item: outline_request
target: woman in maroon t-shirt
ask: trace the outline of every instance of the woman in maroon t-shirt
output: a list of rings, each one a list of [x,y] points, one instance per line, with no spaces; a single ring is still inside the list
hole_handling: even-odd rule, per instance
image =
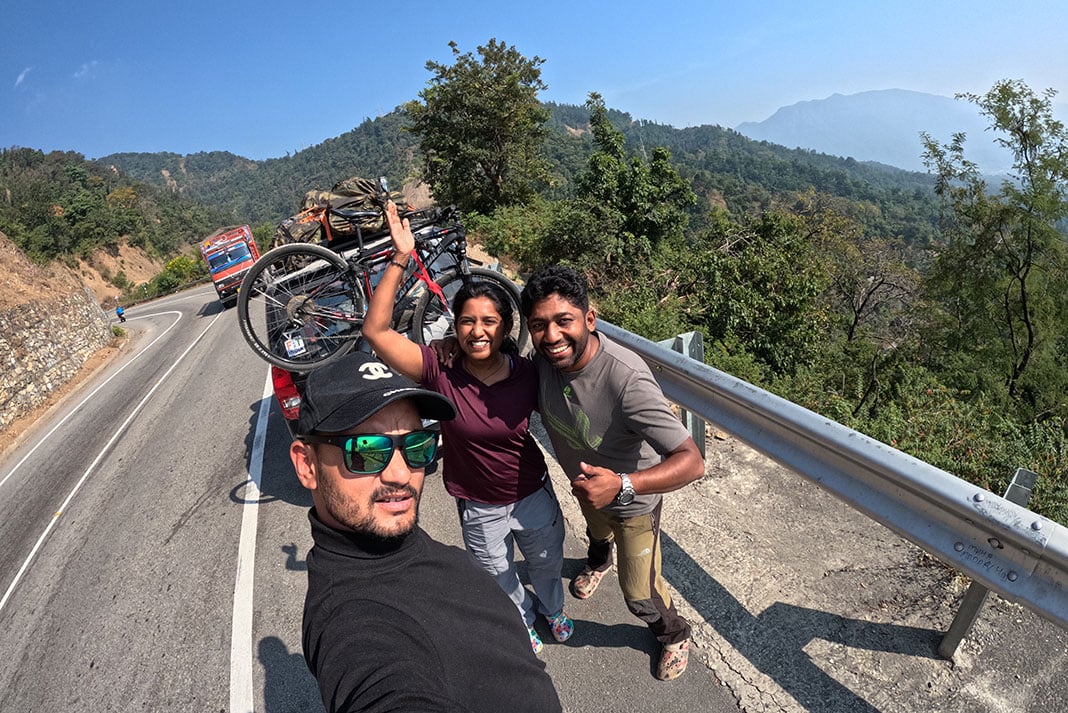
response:
[[[440,365],[433,350],[416,344],[390,327],[394,302],[415,242],[407,220],[401,221],[392,201],[385,210],[395,249],[370,302],[362,332],[381,360],[395,370],[450,398],[457,409],[457,419],[441,423],[445,442],[443,476],[446,490],[456,498],[465,545],[475,563],[492,575],[517,606],[527,626],[533,650],[539,652],[543,646],[535,627],[536,614],[543,615],[555,640],[566,641],[573,632],[573,621],[563,613],[562,573],[564,520],[550,482],[542,453],[529,431],[529,416],[538,404],[538,378],[534,364],[518,355],[509,335],[516,317],[510,299],[498,285],[474,281],[460,288],[453,301],[456,336],[463,357],[450,366]],[[513,555],[515,544],[523,552],[535,597],[520,582]]]

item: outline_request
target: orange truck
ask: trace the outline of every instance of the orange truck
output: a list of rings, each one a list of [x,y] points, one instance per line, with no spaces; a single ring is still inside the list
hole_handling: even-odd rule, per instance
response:
[[[208,266],[211,278],[223,307],[230,307],[236,304],[240,285],[245,274],[260,256],[251,230],[248,225],[220,229],[200,243],[200,250]]]

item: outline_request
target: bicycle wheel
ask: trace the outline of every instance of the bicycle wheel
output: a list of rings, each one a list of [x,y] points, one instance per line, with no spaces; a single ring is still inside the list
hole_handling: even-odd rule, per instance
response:
[[[525,322],[520,310],[520,291],[512,281],[500,273],[484,268],[471,268],[469,277],[454,270],[439,276],[435,281],[441,289],[445,297],[446,303],[442,304],[441,300],[432,290],[424,290],[420,296],[415,308],[411,333],[414,341],[420,344],[428,344],[433,340],[455,335],[451,306],[454,296],[466,281],[487,281],[495,284],[508,294],[513,306],[514,322],[511,335],[518,345],[521,354],[525,353],[529,345],[529,337]]]
[[[300,243],[280,246],[264,254],[243,278],[238,298],[238,321],[245,340],[258,355],[271,364],[293,371],[306,371],[337,358],[350,351],[360,336],[366,305],[365,294],[353,269],[339,254],[317,245]]]

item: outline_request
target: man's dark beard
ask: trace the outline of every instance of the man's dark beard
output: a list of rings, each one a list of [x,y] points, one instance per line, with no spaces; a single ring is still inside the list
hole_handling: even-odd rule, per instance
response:
[[[402,533],[387,535],[377,532],[368,527],[361,529],[361,533],[374,545],[383,549],[389,549],[400,545],[409,534],[417,527],[419,520],[418,506],[420,494],[410,485],[400,487],[383,487],[376,489],[372,495],[372,501],[401,494],[406,494],[414,499],[416,506],[415,518],[410,529]]]
[[[388,551],[399,547],[418,525],[419,520],[417,511],[412,528],[406,532],[393,535],[386,535],[368,530],[361,531],[360,534],[366,542],[366,548],[378,551]]]
[[[368,511],[363,514],[358,513],[355,508],[346,507],[346,502],[333,487],[333,483],[326,478],[319,482],[326,501],[325,503],[334,519],[375,545],[387,548],[398,545],[408,536],[418,523],[419,492],[410,485],[399,487],[381,486],[372,492],[367,503]],[[375,519],[372,513],[375,501],[397,495],[407,495],[415,500],[416,514],[410,529],[395,533],[383,533],[377,529]]]

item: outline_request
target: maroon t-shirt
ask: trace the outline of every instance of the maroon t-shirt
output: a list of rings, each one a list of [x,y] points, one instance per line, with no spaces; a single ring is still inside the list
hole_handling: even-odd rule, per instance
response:
[[[457,418],[441,422],[444,443],[443,476],[447,492],[456,497],[494,505],[513,504],[541,488],[547,467],[542,453],[529,431],[529,415],[538,407],[538,374],[531,360],[511,355],[510,375],[489,387],[471,376],[460,362],[450,368],[442,366],[431,347],[422,346],[423,364],[422,385],[448,397],[456,406]]]

